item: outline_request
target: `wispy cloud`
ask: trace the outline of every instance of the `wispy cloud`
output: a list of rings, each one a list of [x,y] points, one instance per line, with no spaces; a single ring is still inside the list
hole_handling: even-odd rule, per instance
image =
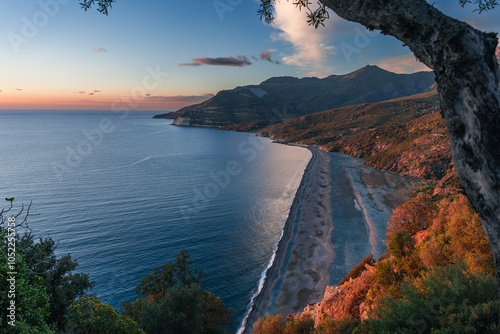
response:
[[[97,53],[103,52],[107,52],[108,51],[104,48],[100,47],[98,48],[92,48],[92,52],[93,51]]]
[[[191,63],[180,63],[179,66],[188,66],[195,67],[203,65],[201,63],[193,62]]]
[[[17,88],[14,90],[19,91],[23,91],[23,89]]]
[[[85,94],[90,95],[94,95],[101,92],[100,90],[93,90],[89,92],[85,91],[81,90],[83,91],[78,91],[74,93],[77,94],[83,95]]]
[[[285,41],[291,43],[294,49],[293,54],[286,55],[282,59],[285,64],[300,66],[304,70],[319,73],[326,75],[331,74],[332,69],[330,65],[326,64],[326,59],[328,55],[335,52],[335,47],[328,45],[328,39],[334,25],[338,18],[332,15],[325,23],[326,27],[316,29],[308,24],[305,10],[299,11],[293,3],[288,1],[282,1],[275,4],[275,16],[274,27],[280,31],[271,34],[271,38],[276,41]]]
[[[416,60],[415,56],[411,54],[406,55],[386,58],[378,61],[374,63],[376,65],[389,71],[397,73],[412,73],[420,71],[431,71],[431,69],[424,64]]]
[[[276,64],[280,64],[280,63],[277,59],[275,62],[272,58],[272,52],[273,54],[274,50],[265,50],[267,51],[263,51],[260,55],[260,59],[265,60],[272,63]]]
[[[226,66],[235,67],[242,67],[248,65],[253,65],[246,56],[239,55],[236,57],[225,57],[211,58],[207,57],[199,58],[193,58],[191,63],[182,63],[178,66],[192,66],[194,67],[204,65]]]

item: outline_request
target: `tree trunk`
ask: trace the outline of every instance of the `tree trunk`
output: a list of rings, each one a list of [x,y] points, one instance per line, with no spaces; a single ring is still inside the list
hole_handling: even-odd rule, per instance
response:
[[[369,29],[381,30],[383,34],[392,35],[406,44],[419,60],[434,70],[438,87],[442,111],[446,121],[457,172],[465,192],[479,215],[489,241],[495,261],[497,282],[500,291],[500,89],[499,84],[500,72],[495,55],[495,49],[498,42],[496,34],[480,32],[464,22],[448,17],[423,0],[324,0],[325,4],[344,19],[360,23]]]

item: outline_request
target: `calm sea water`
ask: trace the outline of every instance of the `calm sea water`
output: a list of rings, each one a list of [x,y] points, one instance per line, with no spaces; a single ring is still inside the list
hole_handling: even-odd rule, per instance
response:
[[[133,288],[154,268],[174,259],[179,250],[185,248],[190,251],[196,268],[204,270],[207,274],[206,287],[224,300],[235,311],[234,328],[238,327],[274,250],[303,171],[310,157],[308,150],[273,143],[267,139],[243,133],[228,132],[205,128],[186,128],[171,126],[168,121],[151,119],[151,114],[134,114],[122,119],[116,114],[75,112],[71,113],[56,112],[2,111],[0,115],[0,197],[15,197],[15,204],[33,202],[30,226],[38,236],[49,236],[59,242],[58,255],[69,253],[79,262],[78,271],[89,273],[96,284],[94,290],[105,302],[117,307],[123,301],[136,298]]]

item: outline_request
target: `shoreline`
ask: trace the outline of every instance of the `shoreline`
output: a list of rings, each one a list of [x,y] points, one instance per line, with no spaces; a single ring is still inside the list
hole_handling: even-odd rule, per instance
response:
[[[263,273],[264,277],[262,288],[260,285],[261,282],[259,280],[259,287],[260,291],[257,291],[252,297],[249,304],[250,309],[247,312],[239,328],[235,333],[238,334],[248,333],[248,327],[250,323],[253,327],[253,321],[252,320],[257,306],[260,302],[264,291],[267,285],[271,274],[277,267],[284,245],[290,241],[285,239],[287,239],[292,224],[291,220],[295,218],[300,199],[298,198],[298,194],[304,191],[307,180],[307,175],[309,175],[311,171],[313,163],[316,157],[315,152],[308,147],[305,147],[312,153],[311,157],[303,172],[301,180],[298,186],[287,217],[284,224],[280,238],[277,242],[277,246],[276,250],[273,254],[268,266]]]
[[[330,160],[327,153],[315,147],[303,147],[308,149],[312,154],[296,193],[276,251],[274,261],[267,271],[262,289],[252,300],[253,304],[245,319],[237,333],[251,333],[253,324],[259,317],[274,313],[288,314],[296,312],[308,304],[311,299],[318,300],[322,298],[329,279],[328,266],[323,266],[334,258],[333,249],[329,240],[333,225],[330,221],[324,222],[325,218],[332,217],[328,206],[329,200],[329,173],[326,169]],[[308,250],[309,256],[303,257],[297,253],[297,244]],[[315,203],[311,206],[312,194],[316,194]],[[319,212],[324,205],[324,212]],[[309,224],[310,220],[316,223]]]
[[[258,319],[270,315],[280,314],[286,317],[303,311],[308,305],[321,302],[327,286],[335,286],[355,266],[367,255],[371,252],[376,258],[383,253],[386,247],[384,243],[386,226],[393,209],[408,200],[406,195],[415,179],[363,165],[364,160],[343,154],[326,151],[316,146],[307,146],[276,140],[272,141],[276,143],[307,148],[313,155],[306,166],[275,249],[258,283],[257,292],[253,293],[245,312],[245,316],[236,334],[253,334],[253,325]]]
[[[303,146],[311,151],[313,155],[306,168],[292,204],[272,265],[268,268],[260,292],[251,300],[251,308],[237,333],[249,334],[253,332],[253,323],[269,314],[280,314],[285,317],[302,311],[307,305],[321,301],[327,286],[336,284],[370,252],[377,257],[385,250],[385,229],[393,208],[407,200],[405,193],[410,183],[408,178],[394,173],[381,171],[361,164],[363,160],[338,153],[327,152],[313,146]]]

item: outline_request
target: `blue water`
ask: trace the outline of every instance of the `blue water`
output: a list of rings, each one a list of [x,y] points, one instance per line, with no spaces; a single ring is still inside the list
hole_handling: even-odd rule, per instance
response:
[[[156,267],[174,259],[179,250],[185,248],[190,251],[196,268],[205,270],[206,288],[222,298],[234,311],[234,328],[238,326],[245,315],[246,309],[274,250],[303,171],[311,155],[306,149],[277,144],[250,134],[229,132],[206,128],[188,128],[171,126],[168,121],[151,119],[151,114],[138,113],[122,117],[111,113],[2,111],[0,115],[0,153],[0,197],[15,197],[15,204],[33,202],[30,224],[36,235],[49,236],[59,242],[58,255],[70,253],[79,263],[78,271],[89,273],[96,284],[93,291],[114,307],[129,299],[135,300],[134,287]]]

